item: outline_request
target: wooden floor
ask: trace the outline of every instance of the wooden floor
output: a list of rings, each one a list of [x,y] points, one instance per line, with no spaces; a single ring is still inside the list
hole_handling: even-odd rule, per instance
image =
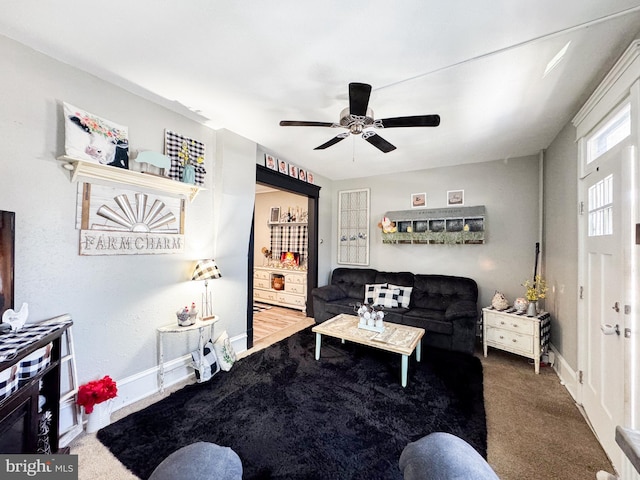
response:
[[[276,306],[270,306],[272,307],[263,311],[254,313],[253,322],[253,347],[247,351],[243,352],[242,357],[266,347],[295,333],[315,323],[313,318],[307,317],[302,311]]]

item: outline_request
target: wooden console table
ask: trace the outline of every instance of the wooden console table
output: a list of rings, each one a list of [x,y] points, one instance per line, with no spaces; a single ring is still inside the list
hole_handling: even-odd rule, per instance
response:
[[[200,372],[204,371],[204,356],[203,352],[205,341],[205,329],[210,329],[210,334],[209,338],[213,339],[214,329],[214,324],[219,320],[218,316],[214,316],[204,320],[198,318],[193,325],[187,326],[181,326],[177,324],[177,321],[169,325],[157,328],[158,334],[158,342],[159,384],[160,392],[164,392],[164,377],[165,373],[164,360],[164,351],[163,346],[165,334],[182,333],[197,330],[199,331],[199,336],[200,366]]]

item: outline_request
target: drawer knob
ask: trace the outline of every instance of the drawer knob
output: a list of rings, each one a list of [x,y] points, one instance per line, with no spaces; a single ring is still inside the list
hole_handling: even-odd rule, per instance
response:
[[[513,324],[513,327],[517,328],[518,326],[518,324]]]
[[[511,340],[515,343],[518,341],[515,339]]]
[[[503,321],[500,322],[502,326],[503,325],[506,323]]]
[[[503,339],[504,339],[504,336],[501,336],[498,338]]]

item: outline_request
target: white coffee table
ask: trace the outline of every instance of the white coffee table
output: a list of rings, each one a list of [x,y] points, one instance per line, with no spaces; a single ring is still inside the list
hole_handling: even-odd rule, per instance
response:
[[[407,382],[409,357],[415,349],[417,362],[421,361],[421,340],[425,333],[425,329],[385,322],[385,331],[380,333],[358,328],[359,318],[353,315],[340,314],[312,328],[312,332],[316,333],[316,340],[315,359],[320,360],[322,335],[340,338],[342,342],[349,341],[360,344],[399,354],[402,356],[401,369],[401,386],[406,388]]]

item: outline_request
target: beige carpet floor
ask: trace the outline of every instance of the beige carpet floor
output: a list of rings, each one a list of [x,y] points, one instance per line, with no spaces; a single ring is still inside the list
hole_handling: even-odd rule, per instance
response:
[[[551,368],[541,368],[541,375],[535,375],[533,367],[527,359],[496,350],[490,350],[488,358],[483,358],[485,402],[488,432],[488,461],[502,480],[592,480],[598,470],[613,471],[610,462],[572,399]],[[137,480],[96,438],[95,434],[82,433],[71,445],[71,453],[79,455],[79,480]],[[162,396],[158,394],[114,413],[111,417],[114,421],[159,400]],[[253,349],[260,349],[291,334],[297,329],[307,326],[307,321],[289,328],[284,331],[270,336]],[[165,395],[183,386],[177,385],[167,390]],[[481,358],[480,348],[477,354]]]

